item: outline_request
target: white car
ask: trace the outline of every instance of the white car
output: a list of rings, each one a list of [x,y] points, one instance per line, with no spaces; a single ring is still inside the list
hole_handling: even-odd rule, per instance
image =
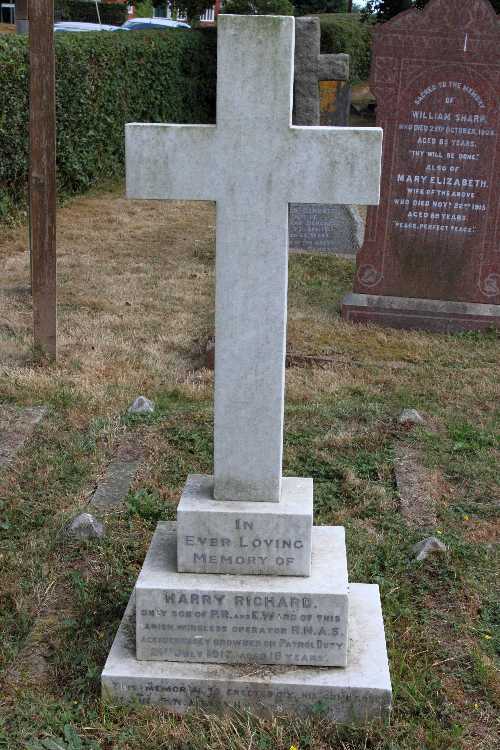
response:
[[[120,30],[149,30],[147,29],[156,30],[160,30],[168,28],[185,28],[189,29],[191,28],[189,24],[171,19],[157,17],[155,18],[134,18],[127,21],[120,27]]]
[[[58,22],[54,24],[54,32],[87,32],[110,31],[116,31],[119,27],[114,25],[82,22],[74,22],[71,21],[67,22]]]

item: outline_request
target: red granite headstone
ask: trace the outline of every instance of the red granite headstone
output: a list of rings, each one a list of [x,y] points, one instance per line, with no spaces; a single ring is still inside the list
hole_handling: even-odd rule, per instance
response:
[[[424,11],[409,10],[380,27],[375,34],[371,87],[377,99],[377,124],[384,128],[383,168],[380,206],[369,209],[365,243],[358,256],[354,292],[344,299],[342,308],[344,319],[356,321],[369,321],[400,328],[421,328],[438,331],[453,331],[500,326],[500,22],[488,0],[431,0]]]

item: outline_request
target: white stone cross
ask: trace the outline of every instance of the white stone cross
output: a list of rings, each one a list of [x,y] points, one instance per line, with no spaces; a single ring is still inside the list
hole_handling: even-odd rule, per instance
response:
[[[375,204],[379,201],[382,130],[375,128],[298,127],[291,126],[294,55],[294,21],[292,17],[218,15],[217,125],[128,124],[126,128],[127,193],[130,198],[216,201],[216,303],[214,493],[216,499],[278,502],[281,492],[286,331],[288,240],[288,203]]]

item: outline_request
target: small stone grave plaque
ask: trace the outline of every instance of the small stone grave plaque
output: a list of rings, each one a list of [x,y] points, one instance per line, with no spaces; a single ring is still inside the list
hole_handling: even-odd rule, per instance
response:
[[[290,247],[295,250],[328,253],[334,252],[340,254],[355,254],[357,250],[362,244],[364,235],[364,224],[355,206],[339,206],[327,204],[293,204],[290,209],[289,222],[289,235]]]
[[[500,162],[500,22],[488,0],[432,0],[423,11],[409,10],[376,29],[372,70],[372,89],[377,99],[377,123],[384,129],[384,144],[381,203],[377,209],[369,209],[365,243],[358,256],[354,293],[344,300],[343,315],[347,320],[370,321],[401,328],[425,328],[439,332],[500,326],[500,213],[499,190]]]
[[[13,460],[18,452],[33,433],[39,423],[47,413],[47,407],[43,406],[37,406],[21,408],[2,404],[0,407],[0,469],[9,465]]]

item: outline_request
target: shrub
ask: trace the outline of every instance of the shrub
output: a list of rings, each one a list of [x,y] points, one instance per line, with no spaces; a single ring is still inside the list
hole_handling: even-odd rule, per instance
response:
[[[154,15],[154,6],[152,0],[141,0],[135,4],[135,13],[136,17],[141,18],[152,18]]]
[[[295,0],[294,5],[296,16],[324,13],[330,13],[347,12],[348,6],[347,0]]]
[[[350,77],[352,83],[368,79],[370,70],[371,56],[371,33],[372,25],[368,23],[362,23],[358,14],[348,14],[337,13],[333,14],[320,15],[321,27],[321,48],[323,53],[346,53],[351,56]]]
[[[412,7],[423,9],[430,0],[368,0],[363,11],[364,16],[374,15],[377,21],[382,22],[389,20],[398,14]],[[500,0],[490,0],[495,12],[500,13]]]
[[[294,9],[292,2],[289,0],[226,0],[224,4],[224,12],[230,14],[253,15],[260,14],[264,15],[268,14],[273,15],[293,15]]]
[[[57,130],[58,194],[67,195],[84,191],[104,178],[118,176],[124,172],[124,126],[126,122],[215,122],[216,34],[213,29],[190,31],[172,29],[160,32],[56,34]],[[26,38],[4,34],[0,39],[0,220],[9,218],[15,209],[26,206],[28,154],[28,66]],[[322,52],[348,52],[351,56],[351,81],[364,80],[368,77],[370,60],[370,25],[360,23],[356,14],[321,15]]]
[[[59,21],[72,21],[98,23],[98,16],[95,3],[91,0],[55,0],[54,5],[54,11],[55,19]],[[99,12],[101,23],[106,24],[121,25],[128,19],[128,8],[127,3],[115,3],[111,4],[99,2]]]
[[[59,194],[79,193],[102,179],[122,174],[124,163],[124,126],[126,122],[215,122],[216,35],[212,29],[189,31],[173,29],[159,32],[56,34],[57,148],[57,177]],[[0,219],[9,217],[15,207],[23,207],[26,202],[28,155],[28,63],[26,39],[12,35],[0,36]]]

